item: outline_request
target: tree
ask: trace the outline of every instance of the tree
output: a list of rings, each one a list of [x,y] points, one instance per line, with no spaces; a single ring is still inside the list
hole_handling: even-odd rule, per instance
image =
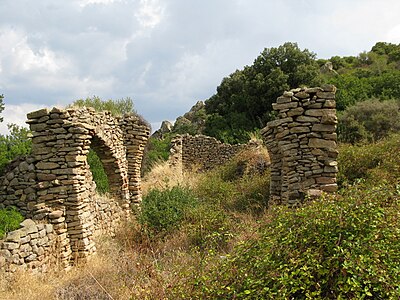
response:
[[[114,116],[121,115],[128,113],[135,113],[133,100],[129,97],[124,98],[116,100],[108,99],[110,100],[102,100],[97,96],[92,96],[94,97],[89,97],[85,99],[80,99],[73,102],[70,106],[84,107],[84,106],[93,108],[97,111],[110,111]]]
[[[4,95],[0,95],[0,114],[4,109],[4,105],[3,101]],[[3,117],[0,117],[0,122],[3,122]]]
[[[283,91],[301,86],[312,86],[320,83],[319,68],[315,54],[307,50],[301,50],[296,43],[287,43],[277,48],[264,49],[251,66],[247,66],[242,70],[237,70],[228,77],[224,78],[217,88],[217,93],[205,101],[207,114],[214,115],[206,120],[205,132],[220,139],[223,135],[225,140],[232,140],[236,142],[246,142],[249,134],[243,134],[243,131],[252,131],[264,127],[271,118],[272,114],[272,104]]]
[[[13,160],[19,156],[26,155],[31,152],[31,145],[30,132],[27,128],[13,124],[8,124],[8,128],[10,132],[8,135],[0,135],[0,171]]]

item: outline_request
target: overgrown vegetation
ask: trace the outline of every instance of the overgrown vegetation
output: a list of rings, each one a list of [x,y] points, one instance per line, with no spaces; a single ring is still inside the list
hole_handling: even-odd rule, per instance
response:
[[[4,169],[11,161],[20,156],[26,155],[31,153],[31,140],[29,136],[30,132],[28,129],[14,124],[9,124],[8,128],[10,132],[8,135],[0,135],[0,174]]]
[[[352,143],[369,142],[377,141],[387,136],[391,133],[400,131],[400,101],[398,100],[379,101],[375,99],[376,100],[371,100],[359,102],[352,106],[349,106],[343,113],[339,115],[338,132],[339,137],[342,142]]]
[[[92,172],[93,180],[96,184],[96,191],[100,194],[105,194],[109,192],[110,190],[108,178],[101,160],[97,154],[93,149],[90,149],[87,159],[91,172]]]
[[[130,97],[114,100],[113,99],[103,100],[97,96],[92,96],[94,97],[89,97],[85,99],[79,99],[74,101],[70,106],[85,107],[91,107],[98,111],[107,111],[111,112],[114,116],[118,116],[122,115],[126,113],[136,113],[133,101]]]
[[[339,119],[339,139],[350,144],[340,144],[338,161],[339,169],[338,181],[340,189],[337,194],[325,195],[320,199],[306,202],[303,206],[293,209],[268,204],[269,174],[257,153],[245,153],[226,165],[204,174],[182,174],[160,162],[144,177],[145,195],[141,210],[137,210],[137,220],[125,225],[114,240],[106,238],[99,246],[99,255],[82,267],[67,276],[57,277],[56,283],[43,276],[37,284],[25,287],[26,279],[5,284],[0,298],[19,299],[26,288],[36,291],[29,294],[32,299],[43,299],[43,294],[50,299],[89,299],[95,297],[122,299],[370,299],[400,299],[400,170],[398,112],[398,76],[400,68],[399,46],[379,42],[368,52],[355,57],[331,58],[335,72],[323,74],[322,79],[338,85],[338,109],[343,112]],[[226,80],[226,87],[218,89],[228,100],[242,105],[243,101],[242,87],[253,88],[270,86],[260,81],[242,82],[243,72],[239,71]],[[238,131],[240,122],[227,126],[225,120],[223,126],[214,128],[228,141],[238,141],[243,133]],[[233,113],[226,120],[244,120],[249,116]],[[165,152],[165,144],[161,142],[153,148],[160,153]],[[278,54],[278,50],[265,52],[266,65],[270,54]],[[276,79],[287,78],[275,70]],[[319,66],[323,66],[327,61],[318,59]],[[255,96],[263,89],[249,93]],[[155,160],[161,159],[162,155],[157,153]]]
[[[0,239],[4,237],[6,233],[17,229],[20,227],[20,223],[24,220],[24,218],[14,207],[10,207],[5,209],[0,209]]]

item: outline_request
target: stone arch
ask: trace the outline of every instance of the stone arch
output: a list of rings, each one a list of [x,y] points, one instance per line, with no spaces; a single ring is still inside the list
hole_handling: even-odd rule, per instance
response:
[[[37,220],[47,220],[53,224],[56,233],[60,240],[62,259],[65,267],[74,262],[86,258],[96,250],[94,236],[96,232],[112,231],[116,222],[129,216],[132,200],[136,203],[141,201],[140,180],[140,167],[144,148],[150,133],[149,127],[137,115],[126,115],[122,117],[115,118],[108,112],[96,112],[90,108],[78,108],[62,109],[55,108],[38,110],[27,115],[33,136],[32,141],[32,152],[37,181],[34,186],[36,193],[35,201],[28,204],[28,215]],[[101,199],[94,193],[95,187],[87,160],[87,156],[91,147],[98,153],[108,176],[111,190],[109,199]],[[128,159],[133,160],[128,164]]]
[[[273,108],[277,113],[277,119],[268,123],[261,133],[271,157],[271,173],[270,200],[279,203],[294,205],[303,199],[306,194],[318,194],[322,191],[331,192],[336,191],[337,187],[336,180],[336,175],[338,171],[336,158],[338,153],[337,146],[336,123],[337,125],[335,94],[336,88],[330,84],[314,88],[298,88],[285,93],[273,104]]]

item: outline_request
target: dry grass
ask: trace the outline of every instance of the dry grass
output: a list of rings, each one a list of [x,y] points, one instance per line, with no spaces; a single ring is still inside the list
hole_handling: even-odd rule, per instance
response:
[[[153,166],[150,172],[146,175],[142,181],[142,188],[143,194],[147,194],[151,189],[157,189],[162,190],[176,186],[192,187],[196,184],[198,176],[196,172],[184,173],[177,168],[173,167],[166,162],[159,162]]]
[[[201,276],[219,260],[221,256],[239,242],[254,238],[259,224],[254,216],[244,213],[236,213],[227,224],[229,231],[234,233],[225,249],[210,256],[207,250],[196,248],[191,243],[191,237],[194,230],[202,230],[201,225],[189,223],[165,237],[159,239],[149,236],[145,230],[134,220],[124,225],[114,238],[104,237],[97,241],[98,252],[86,264],[71,268],[69,271],[50,271],[45,274],[32,274],[28,272],[21,272],[14,274],[11,279],[4,276],[0,277],[0,299],[18,299],[41,300],[54,299],[59,300],[94,299],[184,299],[194,288],[192,280]],[[158,163],[144,179],[142,187],[145,195],[151,188],[165,189],[178,185],[186,187],[193,187],[208,174],[195,173],[183,174],[172,168],[166,163]],[[249,159],[245,153],[243,159]]]

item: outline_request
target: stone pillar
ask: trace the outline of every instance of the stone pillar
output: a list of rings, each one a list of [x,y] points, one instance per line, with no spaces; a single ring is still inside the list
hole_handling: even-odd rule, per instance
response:
[[[131,114],[126,114],[120,121],[120,127],[122,128],[124,135],[124,144],[126,148],[126,159],[128,163],[129,190],[131,203],[137,205],[142,201],[141,183],[141,166],[145,147],[150,134],[150,127],[142,121],[137,115]]]
[[[285,93],[273,104],[273,108],[278,114],[277,119],[268,123],[261,133],[271,156],[271,184],[270,189],[271,201],[290,205],[294,205],[312,190],[331,192],[336,191],[337,187],[336,180],[336,175],[338,171],[336,158],[338,153],[337,146],[336,123],[337,125],[335,95],[336,89],[333,85],[326,85],[321,88],[298,88]]]

